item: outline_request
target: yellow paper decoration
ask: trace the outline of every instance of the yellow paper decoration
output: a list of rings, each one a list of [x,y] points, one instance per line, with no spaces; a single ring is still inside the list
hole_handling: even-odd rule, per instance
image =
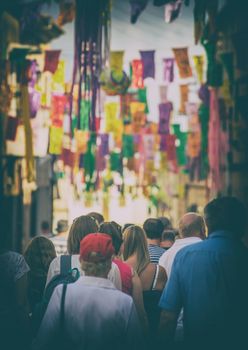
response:
[[[53,91],[64,92],[65,84],[65,62],[64,60],[60,60],[58,64],[57,70],[55,72],[52,78],[52,89]]]
[[[63,132],[63,129],[61,128],[53,127],[53,125],[50,129],[50,136],[49,153],[52,154],[56,154],[58,155],[62,153]]]
[[[87,143],[89,138],[89,134],[88,131],[79,130],[75,129],[77,130],[74,130],[74,135],[76,143],[76,148],[77,152],[83,154],[81,153],[86,153],[87,149]]]
[[[193,59],[197,75],[199,83],[203,83],[203,76],[204,60],[204,56],[202,55],[197,55],[193,56]]]
[[[138,102],[134,101],[130,103],[130,111],[132,115],[133,115],[138,112],[143,113],[145,112],[145,107],[146,107],[145,103],[141,102]]]
[[[116,128],[117,116],[118,107],[118,103],[114,102],[109,102],[104,105],[105,115],[105,122],[106,120],[105,131],[108,132],[115,132]]]
[[[110,54],[110,66],[111,70],[118,71],[116,72],[124,70],[123,69],[123,63],[124,51],[111,51]]]

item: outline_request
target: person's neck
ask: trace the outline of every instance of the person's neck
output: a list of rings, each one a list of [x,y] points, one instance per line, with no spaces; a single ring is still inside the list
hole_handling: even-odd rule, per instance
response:
[[[154,245],[159,246],[160,244],[160,239],[151,239],[147,238],[147,241],[148,245]]]

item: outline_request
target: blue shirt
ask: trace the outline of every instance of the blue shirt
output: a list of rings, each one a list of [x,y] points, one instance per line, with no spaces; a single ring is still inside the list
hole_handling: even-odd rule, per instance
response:
[[[220,231],[216,231],[210,235],[208,239],[184,248],[177,253],[173,265],[171,275],[162,295],[159,303],[160,307],[166,310],[178,313],[184,307],[184,330],[185,336],[191,343],[218,342],[223,345],[223,339],[225,339],[229,345],[232,340],[239,339],[241,342],[241,337],[245,335],[246,322],[248,315],[248,251],[239,240],[234,237],[230,232]]]
[[[148,244],[148,249],[150,258],[150,262],[153,263],[158,264],[159,262],[160,257],[162,256],[165,251],[164,249],[159,246],[151,244]]]

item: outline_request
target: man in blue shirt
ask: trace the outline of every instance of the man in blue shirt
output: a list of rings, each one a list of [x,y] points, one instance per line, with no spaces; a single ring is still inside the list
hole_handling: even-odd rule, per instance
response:
[[[205,208],[205,218],[209,236],[206,240],[184,248],[177,253],[174,261],[170,278],[163,292],[159,305],[163,310],[160,325],[160,335],[162,343],[167,345],[172,341],[178,315],[182,307],[184,308],[184,340],[183,349],[243,349],[248,348],[247,334],[248,300],[248,252],[241,240],[246,228],[246,213],[243,204],[234,197],[222,197],[211,201]]]

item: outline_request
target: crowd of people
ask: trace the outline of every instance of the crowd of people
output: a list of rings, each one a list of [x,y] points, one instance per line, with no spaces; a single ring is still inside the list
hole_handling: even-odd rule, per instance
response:
[[[116,221],[106,222],[101,214],[94,212],[75,218],[71,226],[65,221],[57,223],[57,237],[50,232],[48,225],[43,224],[43,233],[30,241],[23,255],[8,250],[2,245],[0,252],[0,272],[1,276],[0,295],[0,348],[4,350],[21,349],[29,350],[96,349],[169,349],[210,349],[246,349],[248,345],[247,335],[248,293],[248,251],[242,240],[247,228],[245,206],[235,197],[221,197],[211,201],[206,205],[203,216],[194,212],[185,213],[174,228],[168,218],[148,218],[141,226],[129,223],[121,227]]]

